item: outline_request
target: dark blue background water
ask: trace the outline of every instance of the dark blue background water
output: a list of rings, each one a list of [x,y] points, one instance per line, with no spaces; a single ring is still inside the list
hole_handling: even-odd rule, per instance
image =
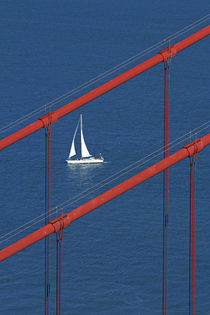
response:
[[[2,1],[0,5],[1,27],[0,79],[1,93],[1,123],[2,127],[91,79],[206,15],[209,9],[207,1],[127,1],[123,0],[107,1],[66,1]],[[73,223],[64,233],[63,300],[63,314],[161,314],[162,270],[162,176],[161,174]],[[67,116],[53,126],[52,137],[52,208],[72,197],[162,146],[163,142],[163,65],[161,64]],[[1,156],[1,199],[0,230],[3,235],[44,212],[44,129],[2,151]],[[171,68],[171,108],[170,139],[173,140],[209,120],[210,113],[208,92],[209,82],[209,39],[204,39],[173,58]],[[188,233],[189,191],[189,162],[187,159],[170,169],[169,264],[169,314],[188,314]],[[42,241],[1,263],[0,309],[2,314],[44,314],[44,242]],[[209,208],[209,147],[199,154],[197,180],[196,282],[196,310],[198,314],[210,314],[209,292],[210,275],[209,252],[210,231]],[[65,163],[75,126],[80,113],[84,114],[85,134],[89,150],[93,153],[101,152],[107,162],[103,166],[71,168]],[[52,239],[52,272],[51,276],[52,314],[55,314],[55,235]],[[14,241],[42,226],[43,222],[12,239]],[[87,198],[67,208],[66,212],[85,202]],[[66,100],[55,108],[73,100],[76,96]],[[35,120],[45,113],[38,113],[31,121]],[[104,188],[111,188],[117,181]],[[88,198],[105,191],[101,190]],[[11,243],[4,242],[2,248]],[[189,33],[174,42],[183,39]]]

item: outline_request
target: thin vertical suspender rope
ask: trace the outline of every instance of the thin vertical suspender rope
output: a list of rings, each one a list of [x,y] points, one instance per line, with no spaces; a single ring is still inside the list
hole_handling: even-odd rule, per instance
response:
[[[168,222],[169,200],[169,169],[166,169],[163,174],[163,289],[162,314],[167,315],[168,313]],[[164,62],[164,145],[165,149],[164,154],[164,158],[169,157],[169,116],[170,94],[170,58]]]
[[[50,211],[51,205],[51,128],[52,124],[49,124],[49,126],[45,128],[45,224],[49,224],[49,223],[51,219]],[[47,236],[45,240],[45,313],[46,315],[50,315],[50,236]],[[49,120],[50,118],[50,113],[49,115]]]
[[[63,271],[63,230],[63,226],[60,231],[56,233],[56,315],[62,315],[62,289]]]
[[[189,224],[189,314],[191,315],[195,315],[195,246],[196,224],[196,173],[197,157],[197,153],[191,157],[190,160],[190,203]]]

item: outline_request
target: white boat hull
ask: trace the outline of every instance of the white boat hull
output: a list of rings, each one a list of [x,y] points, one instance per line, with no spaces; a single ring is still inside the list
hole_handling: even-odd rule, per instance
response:
[[[65,161],[69,164],[75,164],[73,165],[78,164],[101,164],[105,161],[103,159],[99,158],[86,158],[88,159],[83,158],[85,159],[80,159],[74,160],[68,159]]]

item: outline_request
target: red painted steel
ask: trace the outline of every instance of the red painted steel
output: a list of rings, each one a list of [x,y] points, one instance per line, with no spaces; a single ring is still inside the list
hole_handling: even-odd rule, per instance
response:
[[[50,220],[51,198],[51,124],[45,128],[45,225],[50,223],[51,219]],[[45,238],[45,315],[50,315],[50,235]],[[50,114],[48,117],[49,117],[50,120]]]
[[[0,251],[0,261],[2,261],[22,250],[29,246],[53,233],[65,228],[72,222],[87,214],[97,208],[120,195],[133,188],[143,182],[156,175],[171,166],[184,159],[202,151],[206,146],[210,144],[210,133],[200,139],[196,140],[189,144],[185,146],[180,150],[150,167],[127,180],[109,190],[74,210],[66,214],[61,216],[54,220],[49,224],[16,242],[5,248]]]
[[[162,282],[163,286],[162,307],[162,315],[168,315],[168,232],[169,210],[169,168],[163,171],[163,177],[163,265]],[[164,61],[164,149],[165,147],[164,154],[164,158],[169,157],[169,119],[170,97],[170,58]]]
[[[190,201],[189,222],[189,315],[195,315],[195,246],[196,224],[196,171],[197,157],[197,153],[191,157],[190,160]]]
[[[210,34],[210,26],[207,26],[199,31],[174,45],[162,51],[156,55],[149,59],[126,72],[118,76],[84,95],[51,113],[51,124],[55,123],[59,119],[69,113],[91,101],[113,89],[118,86],[124,83],[145,71],[162,62],[166,60],[175,56],[179,52],[197,42]],[[5,148],[10,145],[16,142],[46,126],[49,124],[49,119],[47,114],[41,118],[33,123],[18,131],[5,138],[0,141],[0,150]]]
[[[56,233],[56,276],[56,315],[62,315],[62,287],[63,269],[63,229],[60,230],[60,231]]]

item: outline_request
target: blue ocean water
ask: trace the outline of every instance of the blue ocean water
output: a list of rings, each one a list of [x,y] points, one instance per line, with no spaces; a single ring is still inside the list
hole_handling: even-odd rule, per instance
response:
[[[83,0],[71,1],[26,1],[16,2],[9,0],[0,2],[1,28],[1,128],[21,117],[110,69],[208,14],[209,5],[207,1],[127,1],[123,0],[107,1]],[[75,222],[64,233],[63,282],[63,314],[161,314],[162,310],[162,173]],[[163,65],[159,65],[66,116],[52,127],[52,208],[71,198],[154,151],[163,145]],[[1,235],[8,233],[28,221],[44,213],[44,129],[1,151],[1,216],[0,223]],[[209,120],[210,113],[208,89],[209,85],[209,43],[207,38],[177,55],[171,63],[170,141],[174,140]],[[185,160],[170,169],[169,263],[169,314],[188,314],[188,267],[189,161]],[[42,241],[1,263],[0,310],[1,314],[44,314],[44,242]],[[210,272],[209,255],[210,230],[209,225],[209,159],[210,147],[199,154],[197,176],[196,277],[196,313],[208,314],[210,310],[209,293]],[[92,154],[102,153],[106,162],[103,166],[70,168],[65,162],[69,152],[72,137],[80,112],[84,118],[85,139]],[[143,167],[138,168],[94,193],[64,209],[64,214],[162,158],[158,157]],[[51,311],[55,315],[55,237],[53,234],[51,257]],[[56,105],[53,109],[63,105],[113,77],[112,75]],[[43,221],[2,244],[1,249],[43,225]],[[42,112],[5,133],[1,134],[1,138],[35,120],[46,112]],[[166,46],[164,46],[116,73],[116,75],[155,54]],[[190,32],[174,40],[173,44],[208,24],[204,23]],[[199,137],[210,131],[203,130]],[[182,144],[173,150],[182,148]]]

